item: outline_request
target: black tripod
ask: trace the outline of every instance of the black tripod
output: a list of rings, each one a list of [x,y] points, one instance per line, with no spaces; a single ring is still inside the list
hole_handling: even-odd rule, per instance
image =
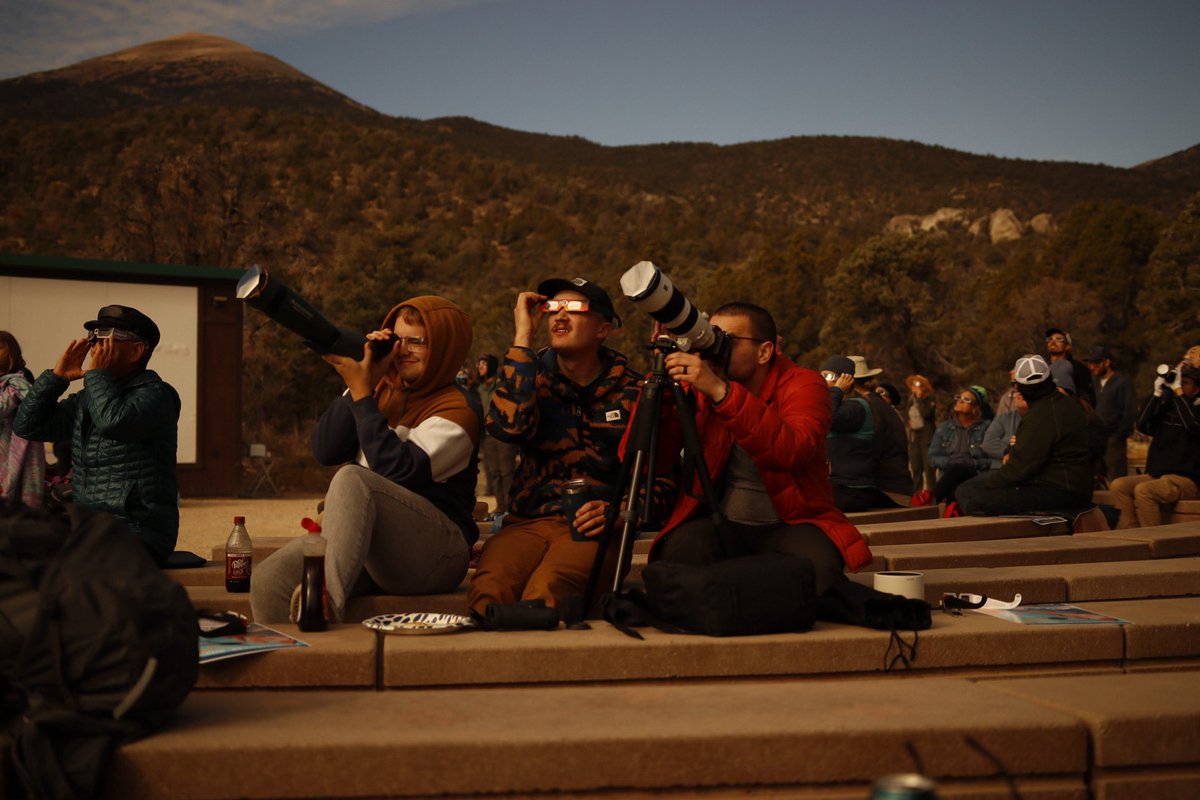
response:
[[[653,491],[658,435],[664,388],[669,386],[673,392],[676,414],[682,434],[685,461],[692,467],[700,481],[708,511],[721,540],[725,534],[724,520],[715,501],[715,492],[703,458],[703,451],[695,423],[693,405],[678,383],[668,377],[665,365],[666,356],[677,349],[671,337],[661,336],[649,347],[654,354],[654,365],[649,378],[643,386],[630,427],[625,456],[622,460],[616,491],[607,510],[594,562],[583,598],[583,614],[590,609],[604,566],[616,519],[619,514],[623,521],[612,591],[618,597],[632,558],[632,547],[638,523],[648,521],[650,514],[649,494]],[[620,508],[622,497],[628,497],[625,509]]]

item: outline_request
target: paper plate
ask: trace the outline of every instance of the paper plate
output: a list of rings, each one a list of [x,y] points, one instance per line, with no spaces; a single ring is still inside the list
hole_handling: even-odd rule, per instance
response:
[[[411,612],[413,613],[377,615],[361,622],[366,627],[387,634],[436,634],[457,632],[477,627],[469,617],[451,614],[427,612]]]

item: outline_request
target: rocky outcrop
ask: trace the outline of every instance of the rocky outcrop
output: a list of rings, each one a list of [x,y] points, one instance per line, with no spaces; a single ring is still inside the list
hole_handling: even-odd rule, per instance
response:
[[[896,233],[910,236],[920,229],[922,217],[915,215],[899,215],[891,218],[885,225],[884,229],[885,233]]]
[[[998,209],[991,213],[988,225],[988,233],[990,241],[994,244],[1009,241],[1019,240],[1024,235],[1025,226],[1011,209]]]
[[[952,227],[964,225],[967,219],[967,211],[960,208],[948,208],[939,208],[935,213],[922,217],[920,226],[923,231],[942,230]]]
[[[1051,213],[1036,214],[1028,223],[1023,223],[1012,209],[1002,208],[980,214],[980,210],[946,207],[927,215],[896,215],[885,224],[885,232],[911,236],[919,232],[944,233],[954,228],[965,228],[972,237],[987,237],[993,244],[1018,240],[1030,233],[1041,235],[1051,235],[1057,228]]]
[[[1047,213],[1041,213],[1033,217],[1029,222],[1029,228],[1033,233],[1041,235],[1050,235],[1056,231],[1057,226],[1051,214]]]

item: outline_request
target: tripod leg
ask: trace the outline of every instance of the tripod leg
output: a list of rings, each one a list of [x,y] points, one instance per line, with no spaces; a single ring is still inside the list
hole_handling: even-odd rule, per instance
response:
[[[607,510],[604,526],[599,536],[599,545],[584,597],[585,614],[590,609],[605,562],[622,497],[627,497],[625,517],[618,553],[619,557],[613,591],[619,593],[624,572],[627,568],[624,562],[632,548],[632,532],[639,517],[638,511],[641,500],[640,484],[645,457],[649,453],[661,410],[662,387],[665,382],[664,354],[658,353],[650,378],[643,385],[630,427],[616,492]],[[653,487],[652,474],[647,485]]]
[[[699,480],[710,517],[718,532],[718,541],[723,552],[718,555],[724,557],[735,550],[727,539],[728,533],[720,509],[713,484],[703,457],[703,449],[696,426],[692,406],[679,384],[672,382],[678,420],[683,440],[685,457],[690,461]]]

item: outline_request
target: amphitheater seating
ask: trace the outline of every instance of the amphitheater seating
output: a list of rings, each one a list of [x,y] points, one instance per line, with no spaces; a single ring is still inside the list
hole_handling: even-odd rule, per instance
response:
[[[941,799],[1010,797],[1014,788],[1025,798],[1184,798],[1200,794],[1200,520],[1146,529],[1079,534],[1022,520],[895,520],[862,523],[877,558],[871,569],[920,569],[931,603],[948,591],[970,591],[1008,599],[1019,591],[1026,602],[1069,602],[1125,620],[1125,625],[1023,625],[971,612],[956,616],[935,610],[933,628],[920,634],[915,661],[886,670],[890,633],[821,622],[809,633],[726,639],[668,634],[645,628],[640,642],[597,620],[586,630],[383,637],[353,623],[310,635],[279,625],[312,645],[204,665],[197,690],[168,730],[118,751],[105,789],[108,797],[389,797],[475,794],[577,798],[732,797],[863,798],[874,778],[889,772],[921,771],[937,780]],[[347,613],[355,619],[393,611],[463,611],[466,587],[442,596],[356,598]],[[217,559],[207,567],[175,573],[198,606],[246,609],[247,596],[224,592],[222,563]],[[194,768],[226,757],[233,747],[244,765],[233,786],[226,771]],[[870,584],[872,571],[851,578]]]

